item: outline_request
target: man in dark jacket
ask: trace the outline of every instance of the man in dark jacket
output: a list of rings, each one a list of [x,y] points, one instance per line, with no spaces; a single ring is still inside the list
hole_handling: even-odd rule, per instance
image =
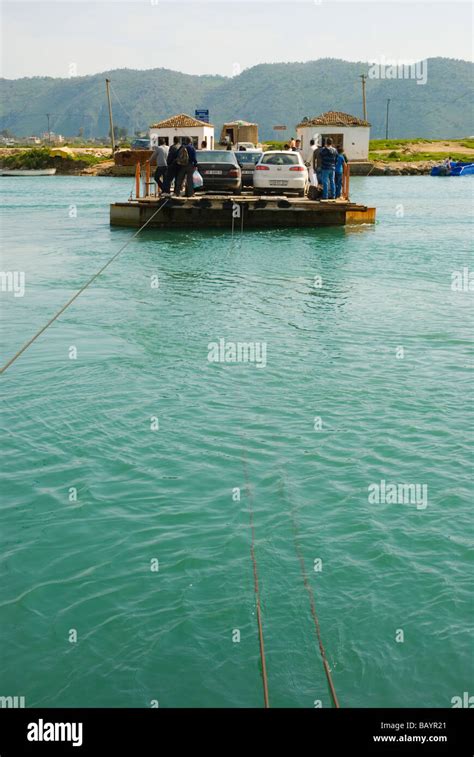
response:
[[[338,154],[336,149],[332,145],[332,137],[327,137],[325,146],[321,148],[320,152],[321,164],[321,174],[323,190],[322,199],[328,199],[335,199],[335,167]]]
[[[321,168],[321,150],[324,146],[325,142],[324,138],[321,139],[321,145],[317,146],[313,153],[313,169],[316,176],[316,185],[322,185]]]
[[[173,139],[173,143],[169,149],[167,159],[167,171],[163,185],[163,193],[168,194],[170,193],[171,184],[174,179],[175,181],[178,168],[176,163],[176,159],[179,149],[181,146],[180,141],[180,137],[175,136]]]
[[[190,197],[194,195],[193,175],[197,165],[197,160],[196,151],[193,145],[190,137],[184,137],[181,146],[178,151],[176,158],[177,170],[177,175],[175,181],[175,195],[179,196],[181,191],[184,179],[186,183],[186,197]]]

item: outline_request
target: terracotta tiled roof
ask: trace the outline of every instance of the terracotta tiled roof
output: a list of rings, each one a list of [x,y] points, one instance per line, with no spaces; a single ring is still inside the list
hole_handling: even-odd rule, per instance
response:
[[[360,126],[367,127],[372,125],[367,121],[346,113],[330,111],[298,124],[297,127],[312,126],[339,126],[343,127],[352,126]]]
[[[182,113],[151,125],[150,128],[182,128],[208,126],[213,128],[213,125],[195,118],[186,114]]]

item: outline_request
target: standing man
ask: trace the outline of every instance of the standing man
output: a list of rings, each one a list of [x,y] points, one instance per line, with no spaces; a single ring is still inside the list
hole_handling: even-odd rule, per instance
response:
[[[158,144],[155,148],[150,160],[150,163],[154,163],[156,159],[157,167],[154,176],[154,178],[161,192],[163,192],[164,186],[164,180],[166,179],[167,167],[167,158],[169,149],[163,137],[159,137]]]
[[[308,169],[309,177],[309,181],[311,185],[316,186],[318,184],[314,167],[314,154],[316,147],[315,139],[311,139],[306,153],[304,162]]]
[[[343,178],[344,166],[347,162],[347,158],[343,150],[342,146],[337,147],[337,155],[335,167],[335,196],[337,200],[341,195]]]
[[[335,167],[338,154],[336,149],[332,145],[332,138],[327,136],[325,146],[321,148],[320,152],[321,160],[321,174],[323,190],[322,200],[335,198]]]
[[[197,160],[196,151],[193,145],[190,137],[184,137],[181,146],[178,151],[176,159],[177,169],[177,175],[175,181],[175,189],[174,194],[179,197],[184,179],[186,182],[186,197],[190,197],[194,195],[193,175],[197,165]]]
[[[321,150],[324,146],[325,142],[324,138],[321,138],[321,145],[317,146],[313,154],[313,166],[315,177],[316,185],[322,185],[321,166]]]
[[[169,195],[172,181],[176,179],[176,176],[178,167],[176,163],[176,159],[180,146],[180,137],[176,136],[173,139],[173,143],[169,149],[167,159],[167,170],[163,188],[165,194]]]

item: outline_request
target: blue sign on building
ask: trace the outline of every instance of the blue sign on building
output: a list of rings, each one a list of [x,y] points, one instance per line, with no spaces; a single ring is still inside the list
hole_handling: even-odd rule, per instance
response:
[[[204,122],[209,123],[209,110],[207,109],[196,109],[195,112],[195,118]]]

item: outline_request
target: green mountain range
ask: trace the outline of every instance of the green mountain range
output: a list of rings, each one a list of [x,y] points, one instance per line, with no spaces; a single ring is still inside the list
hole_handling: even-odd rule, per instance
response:
[[[277,63],[256,65],[231,78],[220,76],[194,76],[161,68],[149,70],[118,69],[88,76],[67,78],[35,77],[12,80],[0,79],[0,130],[7,129],[20,137],[46,132],[48,112],[52,131],[68,136],[100,137],[108,134],[109,128],[105,86],[105,77],[112,80],[112,101],[115,125],[126,129],[130,135],[147,128],[151,123],[182,112],[194,115],[195,109],[208,108],[217,133],[224,121],[242,119],[259,123],[260,139],[282,138],[271,129],[276,124],[288,125],[287,136],[294,132],[294,126],[306,116],[311,117],[329,110],[341,111],[362,117],[361,74],[369,71],[369,63],[354,63],[336,59],[321,59],[304,63]],[[389,137],[455,138],[474,135],[473,100],[473,62],[433,57],[426,62],[427,82],[419,85],[415,79],[367,79],[367,116],[372,125],[371,138],[385,137],[386,102],[390,98]]]

